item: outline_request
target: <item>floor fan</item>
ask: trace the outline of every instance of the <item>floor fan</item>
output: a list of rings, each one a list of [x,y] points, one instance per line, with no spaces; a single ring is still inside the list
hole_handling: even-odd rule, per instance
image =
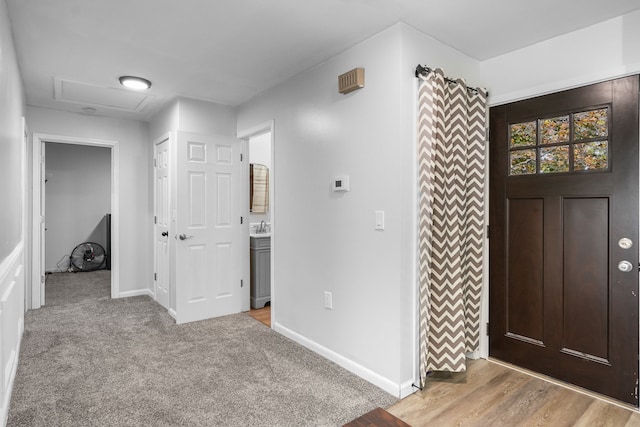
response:
[[[70,256],[70,267],[73,272],[85,272],[94,271],[105,267],[107,259],[104,248],[99,244],[92,242],[85,242],[75,247]]]

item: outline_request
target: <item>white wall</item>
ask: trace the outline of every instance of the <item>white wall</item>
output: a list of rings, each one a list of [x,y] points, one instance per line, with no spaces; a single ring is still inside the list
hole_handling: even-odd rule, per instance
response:
[[[462,74],[473,80],[480,74],[477,62],[403,24],[399,24],[264,93],[238,108],[238,132],[275,119],[275,198],[277,233],[272,243],[274,254],[274,328],[310,347],[395,394],[407,394],[414,378],[415,340],[415,215],[415,78],[413,73],[418,63],[444,67],[447,72]],[[337,92],[337,76],[355,67],[365,67],[365,88],[346,95]],[[330,192],[331,177],[342,174],[350,175],[351,192],[345,193]],[[385,211],[386,230],[374,231],[374,213],[377,209]],[[324,309],[324,291],[333,292],[333,310]]]
[[[470,85],[487,87],[491,95],[490,103],[497,104],[640,72],[640,12],[636,12],[480,63],[401,23],[238,107],[238,132],[275,119],[275,160],[278,170],[275,192],[278,234],[273,241],[275,272],[274,327],[388,389],[397,386],[404,390],[413,378],[415,347],[415,169],[414,146],[416,80],[412,75],[417,63],[443,68],[448,76],[464,77]],[[336,76],[357,66],[365,67],[366,88],[345,96],[337,94]],[[350,174],[352,192],[337,196],[329,191],[330,177],[339,174]],[[373,231],[373,210],[386,210],[386,231]],[[323,309],[324,290],[333,292],[334,310]],[[387,345],[384,349],[374,348],[374,339]]]
[[[204,134],[215,134],[231,136],[236,136],[236,113],[233,107],[202,101],[186,98],[178,98],[179,110],[179,130],[189,132]]]
[[[22,213],[21,206],[22,198],[20,185],[22,161],[22,124],[21,119],[24,114],[24,102],[23,87],[17,63],[5,2],[0,2],[0,169],[0,198],[4,207],[0,210],[0,261],[9,255],[15,247],[21,242]]]
[[[35,133],[118,141],[120,153],[119,188],[120,224],[119,247],[120,271],[119,296],[127,296],[143,293],[149,293],[153,286],[153,269],[152,220],[153,216],[151,182],[152,149],[149,143],[148,124],[143,122],[84,115],[61,111],[29,106],[27,110],[27,119],[30,124],[30,130]]]
[[[26,239],[23,235],[23,183],[25,175],[22,170],[25,158],[22,130],[22,118],[24,114],[24,93],[7,13],[6,2],[0,0],[0,198],[2,205],[0,212],[0,403],[0,425],[5,425],[17,366],[19,350],[24,324],[24,307],[25,273],[24,256]]]
[[[250,163],[259,163],[271,168],[271,134],[270,132],[249,138],[250,152],[249,159]]]
[[[179,97],[174,100],[153,117],[149,125],[151,140],[155,140],[170,131],[182,130],[181,131],[205,134],[218,134],[222,135],[235,136],[236,132],[236,115],[233,107],[183,97]]]
[[[640,10],[628,14],[494,58],[482,62],[481,67],[483,76],[490,93],[489,103],[495,105],[571,88],[640,72]]]
[[[174,131],[178,129],[179,123],[179,117],[178,104],[177,100],[173,100],[155,115],[149,123],[149,133],[152,143],[163,136],[170,131]],[[153,146],[152,151],[153,153]]]
[[[111,149],[103,147],[70,144],[46,143],[46,226],[45,271],[50,272],[68,271],[69,263],[69,255],[78,244],[89,241],[97,243],[107,250],[105,214],[111,213]]]

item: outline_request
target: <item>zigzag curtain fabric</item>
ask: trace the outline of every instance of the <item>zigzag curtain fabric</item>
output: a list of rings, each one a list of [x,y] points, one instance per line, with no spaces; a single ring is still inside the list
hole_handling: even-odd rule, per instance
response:
[[[468,89],[463,80],[452,81],[446,78],[442,70],[437,69],[419,77],[419,135],[418,139],[419,199],[419,288],[420,377],[423,384],[429,371],[459,372],[466,370],[465,353],[479,348],[479,328],[483,267],[483,254],[486,118],[486,94]]]

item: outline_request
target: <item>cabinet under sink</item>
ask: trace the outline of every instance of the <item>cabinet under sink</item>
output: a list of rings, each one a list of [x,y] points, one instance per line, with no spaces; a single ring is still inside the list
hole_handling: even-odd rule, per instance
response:
[[[268,303],[270,303],[270,244],[271,238],[270,234],[265,233],[261,234],[251,234],[250,239],[250,266],[251,272],[250,279],[250,294],[251,308],[262,308]]]

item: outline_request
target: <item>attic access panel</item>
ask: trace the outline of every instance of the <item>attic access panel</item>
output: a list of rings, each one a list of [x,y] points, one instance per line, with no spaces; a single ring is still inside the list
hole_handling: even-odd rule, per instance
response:
[[[115,88],[97,86],[56,78],[54,80],[54,97],[56,101],[64,102],[86,106],[91,106],[133,112],[141,112],[152,99],[153,97],[146,93],[136,92]]]

